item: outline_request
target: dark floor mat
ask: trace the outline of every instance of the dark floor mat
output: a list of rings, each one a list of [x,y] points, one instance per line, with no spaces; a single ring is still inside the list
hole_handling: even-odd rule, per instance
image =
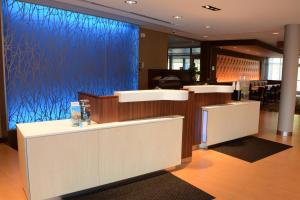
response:
[[[245,161],[252,162],[254,162],[264,158],[285,150],[291,148],[292,146],[287,145],[280,143],[275,142],[252,136],[248,137],[247,137],[227,142],[217,146],[211,147],[210,149],[229,155]]]
[[[160,175],[131,183],[116,187],[108,189],[102,190],[97,190],[87,194],[83,194],[78,196],[65,198],[63,199],[74,200],[210,200],[214,199],[214,197],[184,181],[169,173],[164,173]]]

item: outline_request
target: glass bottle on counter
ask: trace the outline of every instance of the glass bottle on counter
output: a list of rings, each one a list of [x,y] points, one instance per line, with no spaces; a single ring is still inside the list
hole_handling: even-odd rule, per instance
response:
[[[85,99],[84,100],[80,100],[80,104],[81,116],[81,126],[86,126],[91,124],[90,113],[90,107],[89,100]]]

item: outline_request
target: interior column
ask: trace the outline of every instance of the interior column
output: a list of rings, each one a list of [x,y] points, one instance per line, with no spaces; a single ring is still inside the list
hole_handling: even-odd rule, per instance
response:
[[[277,134],[284,136],[292,135],[293,129],[293,123],[295,110],[296,96],[297,77],[298,65],[299,54],[300,34],[300,25],[296,24],[285,25],[284,52],[281,89],[280,103],[278,123]]]

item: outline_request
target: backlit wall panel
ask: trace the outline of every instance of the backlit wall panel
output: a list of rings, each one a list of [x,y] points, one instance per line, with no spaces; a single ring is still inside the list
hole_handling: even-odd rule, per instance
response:
[[[116,90],[133,90],[138,88],[138,58],[139,28],[134,25],[109,19],[101,18],[48,7],[11,0],[3,0],[5,51],[5,60],[8,118],[9,128],[15,128],[15,124],[19,122],[27,122],[69,118],[70,101],[77,101],[77,92],[82,91],[92,93],[96,95],[111,95]]]
[[[216,74],[217,82],[229,82],[236,81],[241,79],[241,76],[245,76],[250,80],[259,80],[260,72],[260,61],[241,58],[223,55],[218,55],[217,58]]]

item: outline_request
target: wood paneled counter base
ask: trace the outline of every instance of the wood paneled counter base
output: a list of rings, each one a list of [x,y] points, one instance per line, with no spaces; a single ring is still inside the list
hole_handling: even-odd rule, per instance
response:
[[[193,87],[192,87],[195,91],[181,90],[153,90],[116,92],[114,96],[105,96],[101,97],[81,92],[79,94],[79,99],[89,99],[91,106],[91,114],[92,120],[98,123],[102,123],[119,121],[123,121],[156,117],[172,115],[179,115],[184,116],[183,124],[182,147],[182,159],[186,160],[192,157],[192,146],[201,143],[201,107],[210,105],[223,104],[230,102],[232,89],[227,86],[210,87],[204,86]],[[206,93],[199,93],[199,88],[197,87],[205,87],[203,91],[200,91]],[[184,92],[186,92],[188,96],[184,98]]]

